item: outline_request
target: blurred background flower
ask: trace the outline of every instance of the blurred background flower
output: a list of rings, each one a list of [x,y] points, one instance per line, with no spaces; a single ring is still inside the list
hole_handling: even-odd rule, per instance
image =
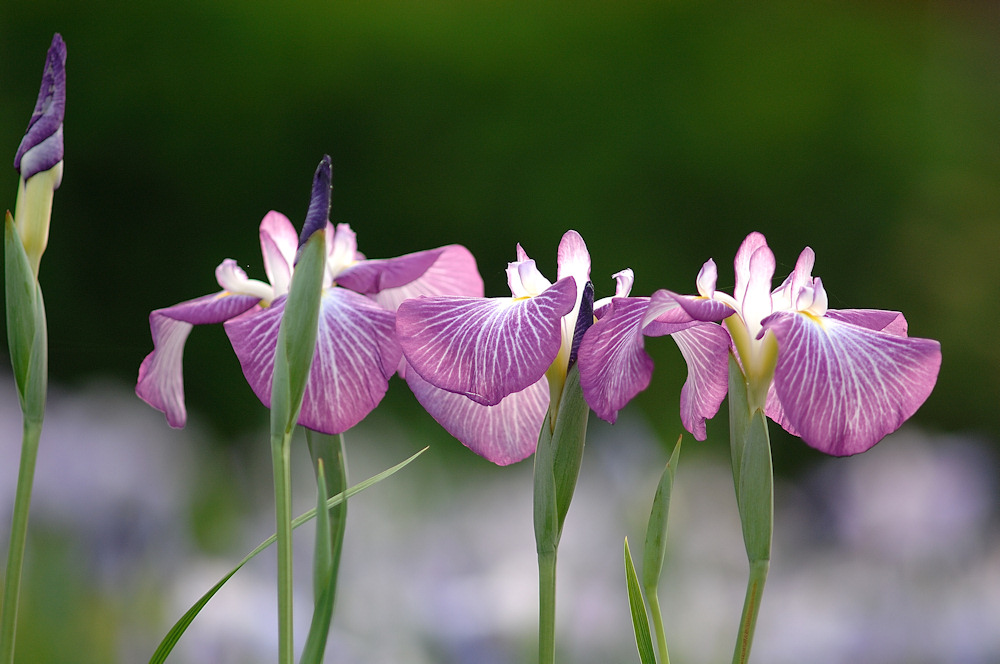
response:
[[[222,455],[206,441],[196,420],[185,431],[170,430],[125,387],[103,383],[52,395],[38,468],[19,653],[29,662],[133,662],[146,660],[170,625],[247,551],[273,531],[266,444],[248,445],[248,453]],[[957,436],[932,436],[908,425],[866,454],[845,459],[822,458],[811,469],[777,483],[774,563],[756,634],[757,657],[768,662],[988,663],[1000,657],[995,617],[1000,614],[1000,534],[997,530],[995,456],[981,440]],[[411,466],[354,499],[327,662],[515,663],[531,660],[535,649],[537,605],[529,463],[501,469],[468,453],[458,458],[438,444]],[[640,540],[666,451],[641,417],[625,415],[619,425],[592,424],[588,453],[563,538],[558,602],[560,651],[569,661],[597,664],[635,660],[621,554],[623,537]],[[670,649],[682,661],[710,663],[729,656],[746,574],[728,459],[689,440],[677,474],[662,595]],[[276,652],[273,549],[249,564],[212,600],[181,641],[173,658],[178,662],[263,663],[275,660]],[[364,422],[351,432],[352,472],[359,480],[387,467],[430,438],[384,420]],[[304,635],[310,614],[310,527],[297,533],[298,632]],[[311,471],[304,445],[295,445],[296,514],[312,507]],[[13,387],[1,388],[0,435],[9,440],[18,431]],[[14,455],[4,449],[0,467],[8,467]],[[13,493],[5,476],[2,495]]]
[[[858,459],[830,460],[774,431],[779,506],[774,564],[754,646],[760,661],[991,662],[1000,658],[993,616],[1000,615],[996,496],[1000,346],[983,341],[1000,317],[987,303],[1000,299],[1000,122],[1000,13],[992,2],[770,4],[743,8],[717,2],[462,3],[237,3],[224,0],[95,4],[74,1],[0,4],[0,154],[14,155],[38,89],[37,57],[58,30],[71,47],[72,173],[60,189],[60,232],[50,238],[43,277],[50,335],[51,404],[39,464],[18,652],[29,661],[141,661],[180,611],[271,528],[264,410],[243,382],[221,328],[192,338],[185,353],[201,378],[187,387],[193,429],[173,433],[129,392],[149,345],[147,312],[206,292],[221,250],[257,279],[264,275],[253,229],[269,209],[305,216],[301,187],[323,151],[334,156],[333,218],[363,233],[368,256],[395,256],[433,244],[462,243],[484,267],[504,265],[515,240],[527,248],[552,246],[567,227],[594,239],[593,274],[635,268],[637,296],[664,287],[686,291],[704,260],[730,252],[751,229],[767,233],[779,258],[814,248],[833,307],[895,307],[906,313],[911,335],[940,339],[945,358],[936,390],[906,428]],[[358,434],[356,479],[429,443],[434,454],[356,501],[330,655],[339,661],[489,661],[521,661],[533,651],[535,573],[530,531],[527,463],[497,473],[444,434],[397,380],[377,413]],[[652,384],[612,429],[597,421],[562,549],[559,621],[574,661],[632,661],[621,574],[621,530],[638,539],[656,480],[639,469],[661,467],[681,427],[677,405],[685,367],[671,341],[647,344],[658,366]],[[708,425],[708,441],[684,448],[663,598],[676,659],[695,662],[729,657],[745,571],[726,454],[724,414]],[[236,624],[199,634],[271,634],[236,621],[273,625],[267,562],[246,570],[204,618]],[[2,399],[0,502],[12,495],[18,416],[13,391]],[[193,640],[178,661],[222,660],[232,649]],[[517,510],[501,534],[477,517],[486,509]],[[505,295],[505,273],[485,271],[486,296]],[[542,273],[555,274],[555,258],[536,251]],[[4,182],[12,206],[18,178],[12,168]],[[718,288],[731,289],[733,276],[723,267]],[[598,298],[612,294],[608,281],[596,284]]]

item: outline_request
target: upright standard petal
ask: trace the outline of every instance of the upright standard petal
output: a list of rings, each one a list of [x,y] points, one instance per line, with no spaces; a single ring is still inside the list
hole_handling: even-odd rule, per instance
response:
[[[65,114],[66,82],[65,64],[66,60],[66,46],[58,32],[53,38],[47,56],[43,73],[43,77],[35,107],[26,132],[16,152],[14,166],[24,180],[30,179],[33,175],[50,169],[63,160],[64,151],[63,138],[63,123]]]
[[[257,305],[259,298],[249,296],[220,293],[184,302],[172,307],[153,311],[149,317],[154,349],[141,363],[136,390],[137,395],[153,407],[165,413],[170,426],[176,428],[183,427],[186,421],[183,381],[183,351],[186,340],[194,325],[219,323],[240,315]]]
[[[395,339],[393,314],[362,295],[340,288],[324,290],[321,306],[317,345],[298,422],[303,426],[328,434],[342,433],[362,420],[380,402],[388,388],[388,382],[400,361],[401,351]],[[266,309],[228,321],[225,328],[250,386],[264,405],[269,407],[275,348],[284,304],[284,298]]]
[[[476,454],[498,465],[505,466],[525,459],[535,451],[539,434],[545,420],[549,399],[549,391],[544,378],[521,391],[510,394],[493,406],[484,406],[462,395],[437,388],[426,381],[415,371],[405,371],[407,382],[418,401],[442,427]]]
[[[294,267],[293,263],[298,246],[297,234],[290,220],[284,215],[275,211],[269,211],[262,220],[259,229],[259,235],[265,272],[274,292],[275,298],[288,293]]]
[[[894,333],[876,331],[828,317],[818,318],[791,312],[778,312],[764,320],[762,332],[770,329],[778,340],[779,352],[773,385],[787,423],[806,443],[828,454],[842,456],[864,452],[897,428],[919,408],[933,389],[941,363],[940,344],[934,340],[904,337]]]
[[[501,298],[486,299],[448,297],[420,298],[404,301],[397,311],[396,328],[406,359],[423,379],[437,387],[466,396],[485,405],[496,405],[508,394],[521,391],[539,380],[554,360],[561,346],[561,318],[573,310],[577,289],[573,278],[567,278],[558,282],[536,297],[523,299]]]

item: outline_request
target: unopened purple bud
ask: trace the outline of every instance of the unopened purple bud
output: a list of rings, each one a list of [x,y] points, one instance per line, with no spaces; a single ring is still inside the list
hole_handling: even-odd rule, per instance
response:
[[[325,154],[315,173],[310,204],[300,236],[299,246],[304,245],[314,232],[324,229],[328,223],[331,204],[332,170],[331,158]]]
[[[27,180],[36,174],[50,169],[63,160],[64,153],[63,136],[63,124],[65,109],[66,87],[65,64],[67,52],[61,35],[56,32],[48,52],[41,85],[35,108],[25,134],[17,150],[14,163],[23,180]]]

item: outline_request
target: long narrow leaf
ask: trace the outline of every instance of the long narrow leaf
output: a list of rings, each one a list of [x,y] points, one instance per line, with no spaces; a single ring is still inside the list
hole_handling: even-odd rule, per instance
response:
[[[246,563],[276,541],[276,535],[271,535],[249,553],[228,573],[196,602],[178,621],[166,635],[150,659],[150,664],[162,664],[171,652],[180,638],[202,609],[232,576],[243,567]],[[428,449],[426,447],[404,461],[364,481],[333,497],[327,501],[327,507],[333,507],[350,497],[389,477],[409,464]],[[292,520],[292,529],[297,528],[316,516],[315,508]]]
[[[627,537],[624,546],[625,572],[630,609],[634,630],[636,643],[641,664],[656,664],[655,655],[649,629],[648,619],[641,590],[629,548]]]
[[[671,494],[680,453],[682,437],[679,436],[677,442],[664,470],[655,494],[648,522],[644,545],[643,562],[643,586],[648,594],[658,586],[665,555],[667,536],[667,527]]]

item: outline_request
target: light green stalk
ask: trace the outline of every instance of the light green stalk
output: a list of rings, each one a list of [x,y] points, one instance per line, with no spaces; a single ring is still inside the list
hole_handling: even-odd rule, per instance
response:
[[[763,591],[769,568],[773,527],[773,475],[768,431],[762,400],[754,399],[758,406],[751,408],[748,402],[748,385],[735,358],[730,354],[729,367],[729,398],[732,465],[737,500],[749,566],[749,576],[739,630],[732,660],[734,664],[744,664],[748,661]]]
[[[583,455],[589,411],[580,387],[578,367],[574,365],[567,374],[557,412],[551,408],[540,435],[534,461],[534,525],[539,574],[539,664],[552,664],[555,660],[555,607],[557,550],[565,518],[575,490]]]
[[[290,451],[291,439],[299,414],[316,344],[323,272],[325,268],[325,230],[314,232],[302,248],[285,305],[276,346],[271,395],[271,444],[274,480],[278,569],[279,664],[292,664],[294,656],[292,597],[292,537],[290,466]]]
[[[34,473],[45,408],[47,387],[47,331],[43,298],[37,279],[37,263],[33,265],[26,252],[9,211],[5,218],[5,282],[8,343],[23,416],[23,432],[21,453],[8,552],[2,607],[0,611],[0,664],[12,664],[13,660],[21,582]]]

